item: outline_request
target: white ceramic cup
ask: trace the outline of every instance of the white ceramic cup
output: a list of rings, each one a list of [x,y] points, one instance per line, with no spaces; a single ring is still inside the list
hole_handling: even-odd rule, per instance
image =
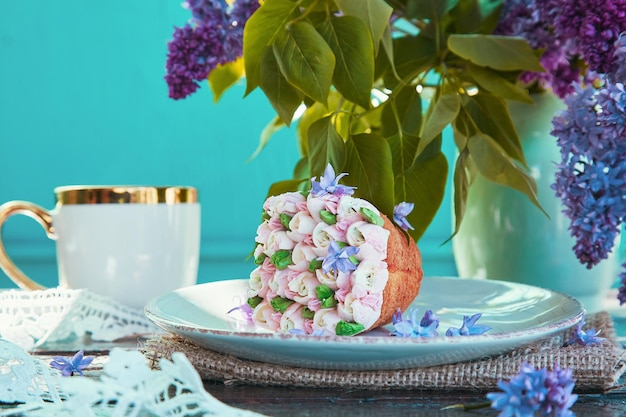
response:
[[[1,239],[1,229],[6,219],[14,214],[24,214],[37,220],[45,229],[48,237],[56,241],[57,260],[60,286],[75,289],[85,288],[97,294],[108,296],[130,307],[142,308],[148,300],[178,288],[195,284],[197,280],[200,238],[200,207],[195,187],[113,186],[65,186],[55,188],[56,204],[54,210],[47,210],[32,203],[21,201],[11,201],[0,206],[0,267],[20,288],[28,290],[44,289],[41,285],[27,277],[8,257]]]

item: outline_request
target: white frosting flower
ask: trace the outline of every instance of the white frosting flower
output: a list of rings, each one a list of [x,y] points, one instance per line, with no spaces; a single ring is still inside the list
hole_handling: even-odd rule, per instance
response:
[[[339,302],[337,305],[337,311],[341,319],[347,322],[353,322],[354,318],[352,305],[356,298],[351,294],[347,294],[343,302]]]
[[[311,216],[308,212],[297,212],[292,218],[289,223],[289,230],[296,232],[306,235],[311,235],[317,223]]]
[[[389,275],[386,263],[368,260],[365,260],[360,262],[357,268],[353,273],[352,278],[352,292],[356,298],[360,299],[371,293],[382,293],[387,283]]]
[[[355,322],[362,324],[366,329],[372,326],[377,321],[380,316],[382,303],[382,294],[372,295],[365,299],[354,299],[351,304],[351,308],[353,316]]]
[[[351,219],[353,218],[362,220],[363,218],[360,213],[360,209],[363,207],[369,209],[378,215],[381,214],[377,208],[367,201],[362,199],[346,196],[344,196],[339,202],[337,209],[337,217],[344,219]]]
[[[337,277],[335,277],[334,271],[329,271],[328,273],[324,273],[322,269],[320,267],[314,271],[319,282],[324,285],[328,286],[331,290],[335,291],[339,288],[337,284]]]
[[[313,319],[313,330],[322,330],[327,331],[333,334],[336,334],[335,330],[336,324],[341,320],[335,308],[328,308],[326,309],[321,309],[316,312]]]
[[[264,300],[256,306],[252,314],[253,322],[262,327],[270,330],[275,331],[279,329],[280,325],[281,314],[275,311],[272,307],[267,300]]]
[[[261,267],[259,266],[253,270],[250,274],[249,285],[250,288],[248,293],[248,297],[253,297],[258,295],[259,296],[264,297],[267,291],[267,286],[263,282],[261,276]]]

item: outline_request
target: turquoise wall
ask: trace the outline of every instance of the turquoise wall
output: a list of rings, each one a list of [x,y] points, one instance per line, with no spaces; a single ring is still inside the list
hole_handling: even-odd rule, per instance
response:
[[[54,205],[53,188],[62,184],[179,184],[197,186],[202,206],[202,230],[200,282],[245,277],[255,265],[244,260],[251,249],[267,187],[274,181],[289,178],[298,155],[292,132],[285,130],[279,133],[257,159],[246,162],[257,146],[259,132],[275,114],[259,91],[244,100],[242,84],[227,92],[218,106],[206,85],[192,97],[182,101],[173,101],[167,97],[167,87],[163,79],[167,43],[175,25],[182,26],[190,16],[178,0],[123,1],[119,0],[92,2],[69,0],[62,2],[0,0],[0,202],[17,199],[31,201],[48,208]],[[54,244],[33,220],[15,215],[4,225],[3,238],[8,252],[27,274],[49,286],[56,283]],[[449,195],[436,222],[420,243],[424,256],[425,272],[429,275],[455,275],[450,244],[439,246],[450,234]],[[0,288],[13,287],[12,282],[0,271]]]

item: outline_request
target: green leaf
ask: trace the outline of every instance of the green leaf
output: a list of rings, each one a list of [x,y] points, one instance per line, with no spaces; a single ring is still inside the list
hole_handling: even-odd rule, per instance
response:
[[[498,23],[503,2],[498,0],[491,0],[487,1],[481,0],[472,0],[459,2],[455,8],[451,10],[451,16],[453,20],[454,27],[450,33],[473,33],[492,34]]]
[[[259,296],[255,296],[247,299],[247,303],[250,307],[254,309],[256,307],[263,301],[263,298]]]
[[[351,336],[359,333],[365,330],[364,325],[357,323],[351,323],[341,320],[336,323],[335,333],[339,336]]]
[[[527,90],[501,76],[498,72],[486,67],[479,66],[469,63],[465,66],[469,74],[479,85],[481,87],[493,94],[504,98],[529,103],[534,103]]]
[[[361,215],[362,215],[367,222],[378,226],[383,226],[384,224],[384,220],[375,212],[370,209],[365,207],[361,207],[360,210]]]
[[[313,319],[315,314],[316,313],[312,310],[305,306],[302,310],[302,318],[307,319]]]
[[[536,184],[532,177],[525,172],[521,168],[494,139],[487,135],[478,133],[469,138],[468,143],[468,149],[474,161],[479,172],[487,179],[503,185],[506,185],[523,193],[540,209],[547,215],[548,215],[541,206],[538,200]]]
[[[319,214],[321,219],[327,224],[332,225],[337,223],[336,215],[326,210],[320,210]]]
[[[264,261],[267,256],[265,253],[262,253],[254,259],[254,263],[257,265],[262,265]]]
[[[392,169],[391,152],[388,144],[381,136],[374,134],[360,134],[351,137],[346,143],[347,153],[347,159],[343,171],[350,173],[347,182],[356,187],[355,196],[369,201],[388,216],[392,216],[394,204],[393,187],[389,186],[394,182]]]
[[[299,4],[290,0],[266,0],[263,4],[250,18],[246,23],[244,27],[243,42],[243,53],[245,66],[246,82],[246,95],[253,91],[259,84],[259,71],[261,67],[261,61],[266,47],[272,45],[276,37],[283,32],[287,23],[295,18],[299,15]]]
[[[486,93],[480,93],[469,98],[463,107],[474,126],[478,128],[478,133],[483,133],[488,135],[496,141],[506,152],[510,156],[518,160],[524,165],[526,164],[520,140],[516,130],[511,119],[507,104],[502,98]]]
[[[544,72],[544,69],[540,63],[537,56],[526,40],[519,38],[507,36],[486,35],[476,34],[453,34],[448,37],[448,48],[457,55],[471,61],[480,66],[486,66],[498,70],[510,71],[515,70],[523,70],[540,72]]]
[[[415,18],[423,20],[427,19],[431,21],[441,21],[443,16],[446,12],[457,4],[459,0],[408,0],[406,8],[406,16],[410,18]]]
[[[300,21],[287,25],[285,32],[278,36],[272,47],[280,70],[288,82],[313,99],[327,106],[327,99],[332,81],[335,64],[335,57],[331,49],[326,42],[309,22]]]
[[[287,268],[292,262],[292,255],[291,251],[287,250],[280,249],[273,253],[270,257],[270,261],[277,269],[282,270]]]
[[[455,227],[454,232],[450,239],[457,233],[464,217],[469,190],[471,182],[468,174],[467,165],[469,157],[469,152],[466,147],[459,155],[456,162],[454,174],[454,199],[455,221]]]
[[[418,156],[431,142],[434,138],[442,132],[444,128],[450,124],[458,115],[461,105],[460,97],[455,93],[442,95],[431,105],[432,111],[430,111],[424,124],[420,140],[417,151]]]
[[[309,264],[308,269],[310,272],[314,272],[322,267],[323,261],[316,258],[314,259],[312,259]]]
[[[323,284],[316,287],[315,290],[317,298],[321,301],[322,308],[331,308],[337,305],[337,301],[334,297],[334,291],[326,285]]]
[[[429,68],[435,65],[437,58],[437,53],[435,41],[425,36],[419,35],[414,37],[413,36],[403,37],[395,40],[394,45],[395,67],[399,76],[404,79],[408,78],[416,77]],[[390,80],[388,80],[389,87],[394,87]]]
[[[371,90],[374,76],[374,48],[372,39],[364,23],[356,17],[350,16],[331,16],[316,28],[332,50],[336,59],[336,63],[333,75],[333,82],[336,88],[344,97],[366,109],[370,107]]]
[[[265,94],[283,122],[288,126],[290,125],[294,114],[297,109],[303,101],[304,95],[296,88],[290,84],[282,74],[271,48],[267,47],[261,61],[261,67],[259,71],[259,85]]]
[[[276,297],[272,299],[271,298],[270,304],[276,312],[284,313],[288,307],[294,303],[295,301],[286,298],[280,297]]]
[[[310,172],[314,175],[321,175],[329,162],[334,167],[342,167],[346,159],[346,147],[344,142],[337,132],[333,123],[331,116],[327,116],[316,121],[310,126],[308,136],[309,162]]]
[[[289,225],[292,218],[292,216],[288,216],[290,215],[284,213],[280,213],[279,216],[279,217],[281,224],[285,229],[289,231],[290,229]]]
[[[311,181],[307,179],[293,179],[291,180],[280,181],[272,184],[269,189],[267,196],[273,196],[282,194],[286,192],[291,192],[298,191],[302,185],[303,185]]]
[[[244,66],[243,61],[241,58],[234,61],[222,65],[218,65],[215,69],[211,71],[208,77],[208,81],[214,96],[214,102],[217,103],[221,97],[223,93],[242,77],[244,73]]]
[[[383,38],[385,32],[389,25],[389,19],[394,9],[383,0],[361,0],[357,1],[351,0],[335,0],[336,4],[345,15],[356,17],[363,21],[370,31],[376,55],[378,51],[378,46]]]
[[[395,195],[396,201],[414,202],[415,208],[407,217],[407,221],[415,228],[407,232],[417,241],[421,237],[436,214],[443,200],[447,180],[448,166],[447,159],[441,151],[441,136],[432,142],[416,160],[411,168],[395,178]]]
[[[410,168],[414,161],[417,153],[417,148],[422,122],[422,101],[419,93],[412,87],[406,87],[395,91],[383,108],[382,115],[382,133],[388,141],[391,151],[393,162],[393,170],[395,175],[398,175]]]
[[[256,158],[269,142],[274,133],[275,133],[284,127],[285,125],[284,121],[278,116],[268,123],[262,131],[260,137],[259,145],[252,155],[248,158],[248,162]]]

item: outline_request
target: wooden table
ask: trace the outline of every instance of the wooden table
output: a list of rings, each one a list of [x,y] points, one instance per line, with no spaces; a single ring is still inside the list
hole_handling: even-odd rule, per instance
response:
[[[350,390],[307,388],[264,387],[245,385],[226,385],[222,382],[214,381],[204,381],[205,389],[221,401],[232,406],[276,417],[318,416],[331,417],[395,417],[404,416],[419,417],[423,416],[442,417],[470,417],[476,415],[497,416],[498,412],[489,408],[467,411],[453,409],[443,410],[444,407],[460,403],[475,404],[485,401],[485,392],[453,392],[402,390],[388,391]],[[626,417],[626,387],[607,394],[582,394],[572,409],[578,417]],[[86,371],[86,377],[97,378],[102,372],[102,365],[107,359],[106,344],[95,344],[101,350],[85,351],[87,355],[97,356],[93,366]],[[46,361],[55,355],[69,356],[74,352],[51,352],[37,352],[37,356]],[[136,341],[126,341],[118,346],[130,349],[136,348]]]

